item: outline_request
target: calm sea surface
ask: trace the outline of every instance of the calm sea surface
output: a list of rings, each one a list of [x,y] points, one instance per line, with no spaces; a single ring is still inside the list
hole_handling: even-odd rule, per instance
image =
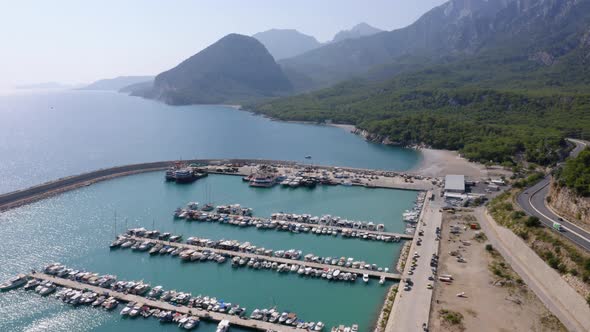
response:
[[[350,256],[383,266],[393,266],[399,255],[401,244],[376,242],[302,234],[294,234],[208,223],[189,222],[173,219],[172,210],[191,201],[203,202],[210,196],[214,204],[238,203],[253,208],[256,216],[268,216],[277,211],[318,214],[328,214],[385,224],[388,231],[403,231],[402,212],[411,207],[417,192],[409,191],[347,187],[318,187],[314,190],[285,188],[260,189],[252,188],[235,176],[212,175],[191,185],[179,185],[164,182],[162,172],[153,172],[106,181],[0,214],[2,232],[0,244],[0,279],[57,261],[73,267],[107,274],[112,273],[126,280],[142,280],[167,288],[214,296],[249,308],[277,306],[281,310],[295,311],[303,320],[323,320],[328,325],[358,323],[363,331],[368,331],[376,318],[387,288],[373,281],[366,285],[361,282],[353,284],[302,278],[295,274],[279,274],[267,270],[233,269],[230,263],[219,265],[215,263],[182,263],[177,257],[149,255],[122,249],[111,251],[108,247],[114,236],[125,228],[141,226],[190,236],[235,239],[274,249],[297,249],[323,256]],[[155,319],[121,319],[117,310],[111,313],[91,308],[73,308],[56,300],[19,290],[0,294],[0,331],[128,331],[134,329],[144,331],[181,331],[175,325],[160,325]],[[215,331],[214,324],[201,324],[200,331]]]
[[[261,158],[302,161],[305,155],[313,155],[312,163],[396,170],[406,170],[416,166],[422,157],[417,151],[369,143],[339,128],[278,122],[223,106],[170,106],[160,103],[113,92],[78,91],[25,93],[0,97],[0,194],[61,177],[106,167],[141,162],[197,158]]]

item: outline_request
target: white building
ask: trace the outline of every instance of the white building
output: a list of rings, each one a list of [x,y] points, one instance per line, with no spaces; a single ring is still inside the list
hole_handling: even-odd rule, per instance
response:
[[[445,178],[445,184],[444,189],[445,193],[457,193],[461,194],[465,193],[465,176],[463,175],[446,175]]]

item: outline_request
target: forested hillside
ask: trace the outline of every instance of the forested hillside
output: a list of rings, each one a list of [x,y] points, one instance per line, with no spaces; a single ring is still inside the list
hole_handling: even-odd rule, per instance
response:
[[[436,148],[459,150],[468,158],[482,162],[516,162],[521,158],[542,164],[547,164],[557,160],[565,145],[564,138],[568,136],[575,137],[583,131],[590,131],[590,82],[583,62],[576,62],[576,54],[572,53],[569,59],[565,58],[560,65],[545,67],[521,60],[499,62],[502,58],[491,56],[467,59],[410,73],[398,75],[395,79],[379,83],[360,80],[352,80],[321,91],[246,106],[251,110],[284,120],[325,121],[354,124],[375,134],[386,136],[402,145],[425,143]]]
[[[389,64],[371,68],[369,73],[326,89],[300,95],[248,105],[248,109],[284,120],[327,121],[349,123],[403,145],[426,144],[439,148],[459,150],[468,158],[481,162],[516,163],[523,160],[544,164],[551,164],[565,154],[565,137],[578,137],[583,131],[590,135],[590,0],[532,0],[524,4],[518,1],[479,0],[466,2],[452,1],[429,12],[410,27],[349,43],[352,51],[334,55],[329,62],[351,67],[346,55],[356,56],[355,49],[378,50],[375,45],[388,46],[394,36],[408,36],[428,28],[430,38],[422,41],[411,39],[415,43],[401,51],[396,48],[401,55]],[[436,25],[444,32],[454,32],[441,41],[447,46],[424,52],[424,45],[438,46]],[[296,58],[296,60],[315,59],[331,50],[337,50],[333,47],[318,49]],[[460,9],[467,5],[471,8],[468,17]]]
[[[580,153],[577,157],[568,160],[563,168],[559,170],[556,176],[559,184],[572,189],[578,194],[586,197],[590,196],[590,149],[586,149]]]

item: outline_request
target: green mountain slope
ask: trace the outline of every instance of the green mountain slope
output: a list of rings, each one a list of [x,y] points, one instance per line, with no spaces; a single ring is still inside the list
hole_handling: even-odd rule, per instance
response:
[[[152,89],[141,89],[132,94],[160,100],[170,104],[209,104],[238,102],[255,98],[270,97],[284,94],[291,90],[291,84],[283,72],[263,45],[257,40],[251,37],[235,34],[230,34],[171,69],[156,76]]]

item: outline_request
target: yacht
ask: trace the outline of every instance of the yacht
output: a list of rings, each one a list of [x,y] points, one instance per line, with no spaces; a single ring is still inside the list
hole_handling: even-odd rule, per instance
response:
[[[256,176],[252,178],[249,182],[249,185],[253,187],[259,187],[268,188],[274,186],[276,182],[275,181],[275,177],[270,175],[264,175],[262,176]]]
[[[178,169],[180,170],[176,170],[174,174],[176,182],[179,183],[188,183],[193,182],[197,179],[196,178],[193,173],[190,169]]]
[[[367,274],[363,274],[362,280],[366,283],[370,282],[369,281],[369,275]]]
[[[158,298],[163,292],[163,287],[161,286],[155,286],[147,295],[148,298]]]
[[[28,281],[24,287],[25,290],[28,290],[36,288],[41,282],[37,279],[32,279]]]
[[[1,284],[0,285],[0,291],[5,291],[17,288],[22,286],[26,284],[28,280],[27,276],[23,274],[20,274],[15,277],[12,278]]]
[[[102,307],[106,309],[107,310],[111,310],[115,309],[118,305],[119,302],[115,299],[116,298],[111,297],[104,302],[103,301]]]
[[[320,321],[318,322],[317,322],[313,330],[316,331],[321,331],[324,327],[324,323]]]
[[[175,175],[175,170],[173,168],[169,168],[165,173],[165,180],[168,181],[174,181],[176,180]]]
[[[121,310],[120,315],[125,316],[129,315],[129,314],[132,309],[132,307],[130,307],[130,304],[128,305],[124,308]]]
[[[216,331],[217,332],[224,332],[228,331],[229,327],[229,321],[227,320],[222,320],[218,325]]]
[[[189,330],[194,329],[198,325],[200,321],[198,317],[194,316],[190,316],[192,317],[187,318],[187,320],[182,326],[185,330]]]

